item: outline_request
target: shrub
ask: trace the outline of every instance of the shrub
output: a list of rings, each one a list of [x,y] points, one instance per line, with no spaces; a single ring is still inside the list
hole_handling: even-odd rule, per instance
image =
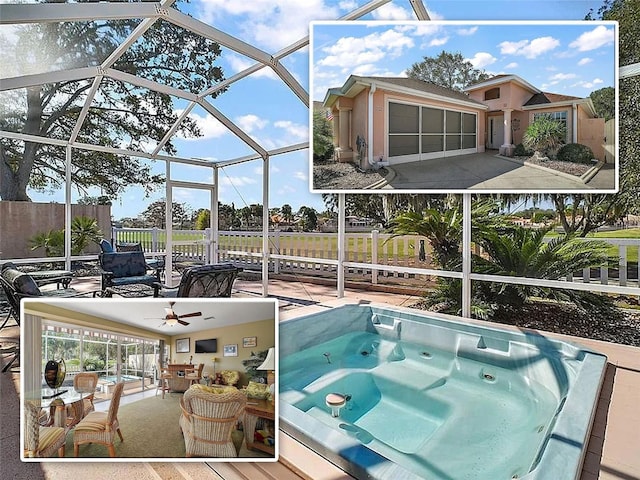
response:
[[[519,143],[516,147],[514,151],[514,156],[532,156],[533,152],[529,150],[526,149],[522,143]]]
[[[540,152],[547,156],[549,156],[563,144],[566,136],[566,129],[564,124],[545,115],[539,118],[529,125],[526,130],[523,137],[523,144],[525,148],[535,150]]]
[[[584,163],[588,164],[592,162],[594,155],[591,149],[586,145],[575,143],[567,144],[561,147],[557,155],[557,159],[563,161],[575,163]]]

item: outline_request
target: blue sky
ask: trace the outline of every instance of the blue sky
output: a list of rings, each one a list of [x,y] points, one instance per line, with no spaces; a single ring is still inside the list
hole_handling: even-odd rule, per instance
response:
[[[314,100],[323,100],[328,88],[342,85],[349,75],[404,77],[412,64],[421,62],[424,57],[436,57],[443,51],[458,52],[477,69],[482,69],[491,75],[502,74],[516,74],[543,91],[585,97],[598,88],[615,86],[615,26],[610,23],[579,22],[575,23],[557,22],[529,23],[468,23],[434,21],[427,24],[423,22],[342,22],[335,24],[312,24],[312,58],[313,66],[312,89]]]
[[[309,22],[313,20],[335,20],[368,2],[364,0],[264,0],[242,1],[214,0],[193,0],[181,8],[195,17],[269,53],[274,53],[307,35]],[[214,106],[243,128],[263,146],[270,148],[307,141],[309,136],[307,109],[304,105],[269,68],[265,68],[233,84],[227,92],[211,102]],[[597,10],[602,1],[546,0],[465,1],[423,1],[432,19],[459,20],[581,20],[592,7]],[[287,202],[296,210],[303,204],[321,210],[325,208],[321,195],[309,193],[308,151],[272,157],[270,207],[278,207]],[[252,152],[246,145],[224,129],[203,110],[194,109],[193,113],[206,135],[198,140],[175,140],[179,156],[225,160],[237,158]],[[240,208],[246,204],[261,203],[262,197],[261,161],[226,168],[220,174],[220,200]],[[145,200],[141,188],[131,188],[113,203],[113,217],[135,216],[143,211],[148,202],[164,197],[163,188]],[[398,21],[415,20],[409,0],[394,0],[362,19]],[[309,49],[305,48],[285,58],[282,62],[314,99],[316,93],[309,90]],[[247,58],[224,48],[220,61],[227,78],[255,63]],[[194,190],[175,190],[175,201],[185,202],[194,209],[208,206],[208,196]],[[174,166],[174,176],[183,180],[203,180],[210,174],[202,169],[186,166]],[[54,196],[32,194],[33,200],[44,201],[64,198],[61,191]],[[462,39],[476,45],[480,36],[474,35]],[[155,169],[164,174],[164,163],[158,163]],[[486,69],[499,71],[497,62]],[[422,57],[416,56],[404,68]],[[535,85],[540,86],[536,78],[530,78]],[[475,51],[490,51],[487,46]],[[179,101],[176,108],[185,108]],[[450,45],[443,44],[437,52]],[[608,82],[604,74],[598,76]],[[523,64],[520,58],[514,60]]]

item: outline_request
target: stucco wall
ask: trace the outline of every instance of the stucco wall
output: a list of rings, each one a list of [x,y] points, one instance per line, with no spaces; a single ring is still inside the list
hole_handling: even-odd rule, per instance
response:
[[[530,99],[533,94],[517,84],[509,83],[504,83],[506,84],[495,85],[469,92],[469,97],[475,100],[486,104],[490,110],[502,110],[506,108],[516,109],[520,109],[524,103]],[[485,92],[495,88],[500,88],[500,99],[484,100]]]
[[[358,94],[353,100],[351,139],[351,144],[354,150],[354,161],[359,164],[361,168],[365,168],[368,163],[367,158],[369,145],[367,120],[368,116],[368,103],[369,89],[367,88]],[[359,160],[358,156],[356,139],[359,136],[364,139],[367,145],[367,149],[365,149],[363,157]]]
[[[246,385],[248,381],[242,361],[248,359],[252,352],[262,351],[275,346],[275,320],[271,319],[237,325],[211,329],[188,334],[177,334],[171,338],[171,363],[187,363],[191,357],[193,364],[204,363],[203,373],[213,374],[213,366],[212,357],[217,357],[215,368],[217,373],[223,370],[235,370],[241,373],[241,384]],[[195,354],[195,340],[217,338],[217,353]],[[189,337],[190,341],[190,353],[175,353],[175,339]],[[230,345],[237,345],[238,356],[232,357],[223,357],[223,346]],[[243,337],[257,337],[257,347],[243,347]]]
[[[578,132],[578,143],[589,146],[593,152],[596,159],[603,161],[605,160],[605,151],[604,147],[605,133],[605,120],[602,118],[589,118],[585,111],[579,107],[578,110],[578,123],[579,127]]]
[[[16,202],[12,201],[0,201],[0,258],[4,259],[13,258],[32,258],[46,256],[42,248],[32,252],[29,245],[29,240],[37,234],[47,232],[53,229],[64,229],[64,205],[55,203]],[[106,237],[110,237],[111,225],[111,207],[103,205],[72,205],[72,218],[76,216],[85,216],[97,219],[99,226]],[[96,253],[100,251],[98,244],[93,244],[84,253]]]

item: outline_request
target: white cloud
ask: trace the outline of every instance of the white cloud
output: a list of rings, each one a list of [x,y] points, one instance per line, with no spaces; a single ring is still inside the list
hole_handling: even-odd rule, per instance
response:
[[[581,87],[590,89],[594,87],[603,83],[605,82],[600,78],[596,78],[591,81],[584,81],[576,82],[578,83],[572,85],[572,87]]]
[[[309,132],[308,125],[297,124],[293,122],[287,120],[283,120],[274,122],[274,126],[281,128],[286,130],[288,134],[297,139],[304,140],[308,140],[309,136]]]
[[[242,187],[255,184],[257,183],[257,179],[245,176],[235,176],[219,175],[219,182],[221,186],[238,187]]]
[[[307,0],[303,2],[296,0],[262,0],[240,1],[218,0],[202,0],[198,16],[206,23],[214,25],[219,24],[225,20],[242,26],[243,34],[243,41],[249,39],[251,43],[255,42],[260,48],[266,48],[272,50],[277,50],[294,42],[308,35],[308,25],[311,20],[335,19],[340,16],[340,9],[324,0]],[[224,19],[229,16],[237,16],[243,18]]]
[[[307,182],[306,181],[308,180],[308,176],[306,172],[300,171],[296,171],[295,173],[294,171],[293,177],[299,180]]]
[[[576,64],[579,66],[583,66],[587,64],[592,62],[593,61],[591,58],[587,57],[583,58]]]
[[[593,50],[612,43],[615,39],[614,30],[613,28],[609,29],[602,24],[591,31],[583,33],[575,40],[569,44],[569,47],[583,52]]]
[[[477,52],[472,58],[464,59],[469,62],[476,68],[483,68],[496,62],[498,60],[489,53],[485,52]]]
[[[206,114],[204,117],[195,113],[191,113],[187,116],[197,123],[203,135],[202,137],[194,138],[186,138],[179,134],[177,136],[182,139],[189,141],[218,138],[228,133],[230,131],[226,127],[210,114]],[[182,110],[175,110],[178,115],[182,114]]]
[[[549,80],[555,81],[559,81],[571,79],[576,78],[576,74],[570,73],[567,74],[563,73],[557,73],[559,74],[552,75]]]
[[[268,125],[268,120],[263,119],[253,114],[248,114],[236,118],[235,123],[243,130],[247,133],[251,133],[256,130],[262,129]]]
[[[237,55],[228,52],[223,58],[229,63],[231,70],[234,74],[243,71],[257,63],[249,58]],[[252,78],[262,77],[276,80],[280,78],[275,73],[272,68],[264,67],[259,70],[251,74]]]
[[[354,0],[344,0],[339,2],[338,6],[343,10],[350,11],[355,10],[358,6],[358,2]]]
[[[457,32],[459,35],[468,36],[475,34],[479,28],[476,26],[474,27],[459,29]]]
[[[253,173],[257,175],[262,175],[263,173],[262,165],[253,168]],[[272,163],[270,163],[270,173],[279,173],[281,170]]]
[[[409,10],[391,3],[388,3],[375,10],[372,14],[373,18],[377,20],[402,20],[415,19],[413,12]]]
[[[531,59],[535,58],[545,53],[554,49],[560,45],[560,41],[550,36],[545,37],[541,37],[531,40],[523,40],[516,42],[504,41],[498,45],[501,49],[501,54],[506,55],[519,55]]]
[[[400,55],[405,48],[410,48],[414,46],[413,40],[409,37],[400,32],[393,30],[388,30],[380,34],[371,34],[361,38],[349,37],[341,37],[334,45],[321,49],[328,55],[317,62],[317,65],[327,67],[340,67],[352,69],[356,66],[362,64],[374,63],[384,58],[389,55],[395,56]]]
[[[448,36],[445,37],[435,38],[431,40],[428,44],[428,46],[432,47],[433,46],[440,46],[445,44],[448,42],[449,38]]]
[[[514,69],[518,67],[518,63],[514,62],[511,62],[505,66],[505,69]]]
[[[292,194],[297,192],[297,190],[289,185],[284,185],[284,186],[276,191],[277,194],[280,195]]]

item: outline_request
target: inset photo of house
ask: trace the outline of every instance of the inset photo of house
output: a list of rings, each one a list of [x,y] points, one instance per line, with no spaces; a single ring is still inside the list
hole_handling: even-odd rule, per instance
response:
[[[54,461],[185,460],[273,462],[278,460],[277,357],[277,301],[270,299],[216,299],[206,298],[146,299],[50,298],[29,299],[22,303],[22,399],[23,461]],[[235,355],[226,355],[231,348]]]
[[[456,192],[473,190],[483,192],[571,192],[611,193],[617,191],[617,22],[443,22],[431,21],[426,25],[420,22],[311,22],[311,94],[314,101],[311,116],[311,190],[315,192],[410,191]]]

